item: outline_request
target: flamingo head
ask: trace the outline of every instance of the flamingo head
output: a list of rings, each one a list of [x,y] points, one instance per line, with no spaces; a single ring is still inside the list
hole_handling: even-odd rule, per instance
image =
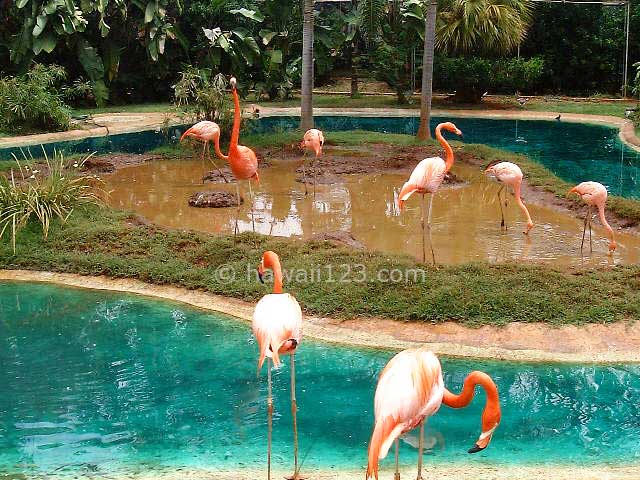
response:
[[[458,129],[454,123],[450,122],[445,122],[440,124],[439,124],[437,128],[445,129],[446,130],[456,134],[457,135],[461,137],[463,136],[462,132]]]
[[[499,403],[488,402],[483,412],[482,419],[482,432],[479,438],[471,449],[469,449],[468,453],[476,453],[485,449],[491,441],[493,434],[497,428],[501,420],[501,412]]]
[[[280,269],[280,263],[279,256],[275,252],[271,251],[265,251],[262,256],[261,261],[258,267],[258,276],[261,283],[264,283],[264,277],[266,270],[270,269],[273,270]]]
[[[231,77],[229,82],[232,88],[233,89],[235,90],[237,85],[237,81],[235,77]]]
[[[569,190],[568,191],[566,195],[568,196],[569,195],[573,193],[575,193],[579,194],[578,189],[577,191],[577,186],[574,187]]]
[[[617,244],[616,244],[615,240],[611,240],[609,244],[609,253],[613,253],[616,249],[617,248]]]

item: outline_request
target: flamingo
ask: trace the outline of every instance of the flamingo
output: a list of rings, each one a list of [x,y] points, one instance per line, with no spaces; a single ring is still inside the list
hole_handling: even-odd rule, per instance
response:
[[[587,224],[589,227],[590,251],[593,252],[592,243],[591,222],[592,216],[590,211],[594,205],[598,210],[600,220],[602,224],[608,232],[609,242],[609,252],[611,253],[615,250],[617,246],[613,229],[606,220],[604,209],[608,194],[605,186],[597,182],[591,181],[587,181],[579,184],[569,190],[568,194],[575,193],[579,195],[583,202],[587,204],[588,208],[587,214],[585,218],[584,223],[581,247],[581,252],[583,249]]]
[[[206,153],[211,162],[218,171],[226,183],[228,183],[227,178],[216,164],[211,158],[209,151],[209,142],[213,142],[216,155],[223,160],[227,160],[228,157],[221,152],[219,144],[220,136],[220,128],[217,123],[209,121],[200,121],[185,131],[181,137],[180,142],[187,137],[191,137],[203,143],[202,161],[204,161]]]
[[[232,77],[230,81],[234,103],[234,119],[231,138],[228,153],[228,159],[233,175],[238,181],[236,185],[238,208],[234,232],[234,236],[239,231],[238,222],[240,211],[240,199],[239,180],[248,180],[249,189],[251,198],[251,213],[253,229],[255,233],[255,225],[253,207],[253,195],[251,187],[250,179],[255,179],[256,183],[259,183],[259,176],[257,171],[258,165],[257,157],[253,150],[248,147],[238,144],[241,116],[239,98],[236,87],[236,78]]]
[[[500,195],[504,188],[505,184],[512,187],[516,201],[524,213],[527,219],[527,225],[526,229],[523,233],[527,235],[534,226],[527,208],[521,198],[521,187],[523,176],[522,172],[518,165],[510,162],[500,162],[488,167],[484,172],[492,175],[502,184],[497,194],[501,212],[501,226],[506,228],[502,203]]]
[[[430,237],[430,244],[433,263],[435,266],[435,257],[431,240],[431,220],[433,197],[442,183],[446,174],[452,168],[454,161],[454,156],[452,148],[442,135],[441,131],[444,129],[454,133],[462,137],[462,132],[451,122],[438,124],[435,130],[436,137],[444,149],[445,153],[446,161],[439,157],[426,158],[419,162],[411,174],[409,179],[403,186],[399,194],[398,201],[398,210],[402,211],[404,204],[413,193],[418,193],[422,194],[422,214],[421,221],[423,233],[422,238],[422,260],[425,261],[425,229],[424,206],[424,197],[425,193],[431,193],[430,199],[427,226],[428,226]]]
[[[322,154],[322,150],[324,143],[324,137],[323,132],[317,129],[308,129],[304,135],[302,142],[300,144],[300,148],[304,149],[305,158],[308,151],[314,152],[316,160]],[[308,194],[306,181],[305,164],[303,159],[303,180],[305,187],[305,195]],[[314,197],[315,195],[315,188],[316,184],[314,174]]]
[[[424,422],[426,418],[435,414],[443,404],[453,408],[461,408],[470,404],[473,398],[476,384],[482,386],[486,393],[486,403],[483,411],[481,424],[482,430],[478,440],[468,452],[473,453],[479,452],[488,446],[501,419],[501,413],[497,387],[488,375],[479,371],[473,371],[464,380],[462,392],[458,395],[452,393],[444,387],[441,365],[436,355],[424,348],[404,350],[393,357],[385,367],[380,376],[375,393],[375,425],[369,445],[366,479],[378,478],[378,461],[385,457],[391,445],[395,440],[395,479],[399,480],[398,453],[399,448],[398,437],[419,425],[418,480],[422,479],[422,460],[424,444]]]
[[[259,280],[264,283],[263,278],[265,270],[271,269],[273,273],[273,293],[265,295],[257,304],[253,316],[252,328],[259,347],[258,374],[267,358],[268,396],[267,400],[268,420],[268,479],[271,479],[271,446],[273,403],[272,394],[271,361],[277,369],[281,365],[280,354],[291,354],[290,370],[291,374],[291,409],[293,420],[294,450],[294,473],[289,479],[299,480],[297,421],[296,417],[297,407],[295,391],[295,353],[302,337],[302,314],[300,306],[293,296],[282,291],[282,271],[279,257],[274,251],[265,251],[258,269]]]

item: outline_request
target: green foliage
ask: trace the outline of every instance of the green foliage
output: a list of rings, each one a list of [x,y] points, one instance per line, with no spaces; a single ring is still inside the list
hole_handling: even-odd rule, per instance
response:
[[[233,122],[232,108],[229,100],[230,96],[226,90],[228,83],[223,74],[212,75],[211,70],[188,67],[181,75],[180,80],[173,86],[177,106],[193,113],[199,119],[203,119],[219,123],[223,131],[229,131]]]
[[[492,69],[492,77],[490,85],[490,90],[495,93],[533,92],[538,87],[540,79],[544,72],[544,60],[540,57],[536,57],[529,59],[502,59],[494,62]]]
[[[632,93],[640,98],[640,62],[637,62],[632,65],[635,69],[635,76],[633,80],[632,87]]]
[[[56,151],[51,162],[45,153],[46,171],[43,175],[34,167],[24,166],[16,159],[17,171],[12,170],[9,176],[0,176],[0,240],[6,232],[10,236],[14,254],[16,250],[16,239],[18,232],[31,221],[36,221],[41,228],[43,239],[47,240],[52,221],[57,218],[64,223],[78,206],[88,204],[99,205],[103,202],[97,191],[100,183],[96,177],[78,175],[78,171],[90,156],[72,164],[65,160],[62,153]]]
[[[441,51],[456,54],[484,54],[507,53],[515,49],[524,40],[532,15],[532,4],[526,0],[445,0],[439,10],[439,15],[436,30],[436,48]]]
[[[59,87],[66,74],[63,68],[56,66],[35,65],[29,72],[21,76],[0,78],[0,131],[9,132],[56,131],[68,130],[70,121],[70,109],[63,103],[61,91]]]

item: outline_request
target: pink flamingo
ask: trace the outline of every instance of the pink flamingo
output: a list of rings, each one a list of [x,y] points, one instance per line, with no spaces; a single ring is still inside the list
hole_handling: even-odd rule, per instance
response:
[[[221,152],[219,144],[221,129],[215,122],[207,121],[200,121],[184,132],[180,139],[180,141],[187,137],[191,137],[203,143],[202,161],[204,161],[206,155],[214,166],[218,171],[226,183],[228,183],[227,179],[220,169],[212,159],[209,150],[209,142],[213,142],[216,155],[223,160],[227,160],[228,157]]]
[[[422,214],[421,221],[423,233],[422,257],[423,263],[425,260],[425,237],[424,194],[431,193],[430,197],[427,226],[429,231],[431,252],[434,265],[435,265],[435,257],[431,240],[431,220],[433,197],[442,183],[446,174],[452,168],[454,161],[454,156],[452,148],[440,132],[444,129],[454,133],[462,137],[462,133],[452,122],[440,123],[436,128],[435,133],[437,139],[445,150],[446,161],[439,157],[426,158],[419,162],[411,174],[409,179],[403,186],[399,194],[398,203],[399,210],[402,211],[404,204],[413,193],[418,193],[422,194]]]
[[[452,393],[445,388],[440,363],[436,355],[424,348],[404,350],[394,356],[385,367],[380,376],[375,393],[375,425],[369,446],[366,479],[374,478],[378,480],[378,461],[385,457],[391,445],[395,440],[395,479],[399,480],[398,453],[398,437],[420,425],[417,480],[422,480],[422,462],[424,443],[424,422],[426,418],[435,414],[442,404],[455,408],[461,408],[470,404],[473,398],[476,384],[482,386],[486,393],[486,402],[482,416],[482,431],[480,437],[468,453],[475,453],[487,447],[501,419],[501,413],[497,387],[488,375],[479,371],[471,372],[465,379],[462,392],[458,395]]]
[[[592,238],[591,223],[592,217],[591,210],[593,206],[597,207],[601,223],[607,231],[609,238],[609,252],[614,252],[617,246],[613,229],[606,220],[604,209],[608,194],[605,186],[597,182],[587,181],[579,184],[569,190],[568,194],[575,193],[579,195],[584,203],[588,204],[588,211],[584,221],[583,236],[582,234],[581,252],[583,248],[587,223],[589,227],[590,251],[593,252],[592,243]]]
[[[316,160],[322,154],[322,150],[324,143],[324,137],[323,132],[317,129],[310,129],[306,131],[299,147],[303,149],[305,156],[305,158],[308,151],[315,153]],[[305,187],[305,195],[308,194],[306,181],[305,160],[303,160],[303,180]],[[315,195],[315,189],[316,185],[315,180],[315,174],[314,177],[314,197]]]
[[[240,199],[239,180],[248,180],[251,202],[251,213],[253,229],[255,233],[255,225],[253,207],[253,195],[251,187],[250,179],[255,179],[256,183],[259,183],[258,166],[258,161],[256,155],[251,148],[238,144],[241,116],[241,112],[238,93],[236,87],[236,78],[232,77],[230,80],[234,102],[234,120],[228,154],[227,158],[234,176],[238,181],[236,185],[238,208],[234,232],[235,235],[239,230],[238,222],[240,211]]]
[[[500,195],[504,188],[505,184],[512,187],[516,201],[521,209],[524,213],[527,219],[527,225],[526,230],[522,233],[528,234],[534,225],[532,221],[528,210],[521,198],[521,187],[523,176],[522,172],[518,165],[510,162],[500,162],[488,167],[484,172],[492,175],[502,184],[497,194],[501,212],[501,227],[506,228],[502,203]]]
[[[260,371],[266,357],[267,360],[268,392],[267,404],[268,412],[268,480],[271,473],[271,447],[273,402],[272,395],[271,360],[277,369],[281,364],[280,355],[291,354],[290,370],[291,374],[291,409],[293,420],[294,448],[294,473],[290,478],[294,480],[299,480],[297,421],[296,416],[297,408],[295,390],[295,353],[302,337],[302,314],[300,306],[293,296],[282,291],[282,270],[278,255],[272,251],[265,251],[258,269],[259,278],[262,283],[265,270],[271,269],[273,273],[274,285],[272,294],[265,295],[256,306],[253,317],[252,328],[259,347],[258,372]]]

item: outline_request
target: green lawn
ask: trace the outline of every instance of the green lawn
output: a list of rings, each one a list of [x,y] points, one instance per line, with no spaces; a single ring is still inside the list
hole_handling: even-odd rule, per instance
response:
[[[99,108],[78,108],[73,110],[73,115],[80,115],[93,114],[91,115],[106,113],[136,113],[159,112],[168,112],[174,109],[174,106],[170,103],[147,103],[143,104],[134,104],[126,105],[110,106]]]

